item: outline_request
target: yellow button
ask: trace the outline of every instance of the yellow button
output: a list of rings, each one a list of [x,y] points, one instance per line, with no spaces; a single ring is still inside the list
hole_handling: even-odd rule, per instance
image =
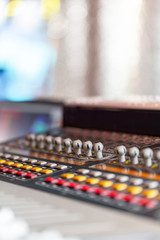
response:
[[[32,168],[32,166],[30,165],[24,165],[20,168],[25,169],[27,170]]]
[[[80,175],[78,175],[73,178],[76,182],[77,181],[81,182],[86,180],[86,176]]]
[[[98,185],[100,185],[100,186],[105,188],[110,187],[114,184],[113,183],[112,181],[107,181],[103,180],[101,181],[100,181]]]
[[[117,190],[118,191],[122,191],[126,189],[127,188],[127,184],[123,183],[115,183],[112,187],[112,188]]]
[[[158,196],[159,192],[157,189],[145,189],[142,193],[142,195],[148,198],[154,198]]]
[[[86,183],[92,184],[96,184],[100,181],[99,180],[98,178],[88,178],[86,181]]]
[[[2,164],[6,162],[5,160],[1,159],[0,160],[0,164]]]
[[[74,177],[74,174],[70,173],[65,173],[60,176],[63,178],[70,179]]]
[[[38,167],[34,167],[30,169],[33,171],[38,172],[42,170],[42,168]]]
[[[14,164],[14,162],[10,161],[6,162],[4,164],[9,166]]]
[[[141,186],[129,186],[127,189],[128,192],[134,195],[141,193],[143,189]]]
[[[13,166],[18,168],[19,167],[23,166],[23,164],[19,163],[14,163]]]
[[[49,169],[43,169],[41,172],[41,173],[48,174],[52,173],[53,171]]]

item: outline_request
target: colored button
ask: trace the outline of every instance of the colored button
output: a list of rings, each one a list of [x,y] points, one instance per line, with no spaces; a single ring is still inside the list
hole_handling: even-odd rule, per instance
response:
[[[24,176],[27,178],[28,178],[32,179],[37,177],[37,175],[36,174],[28,173]]]
[[[0,164],[2,164],[6,162],[6,160],[0,159]]]
[[[16,174],[16,175],[21,176],[26,176],[28,174],[26,172],[18,171]]]
[[[145,189],[142,193],[142,195],[148,198],[153,198],[157,197],[159,192],[158,191],[157,189]]]
[[[51,177],[47,177],[45,180],[45,182],[49,183],[54,179]],[[57,180],[57,179],[56,178],[56,180]]]
[[[138,203],[139,204],[137,205],[144,206],[148,203],[148,199],[146,198],[141,198]]]
[[[116,183],[111,187],[114,189],[118,191],[122,191],[126,189],[127,188],[127,184],[123,183]]]
[[[98,195],[101,194],[102,190],[102,188],[95,188],[94,191],[94,193]]]
[[[30,169],[33,171],[38,172],[42,170],[43,169],[38,167],[34,167]]]
[[[18,167],[16,168],[23,166],[23,164],[19,163],[15,163],[11,166]]]
[[[87,185],[82,185],[81,190],[84,191],[88,191],[86,190],[90,187]]]
[[[129,186],[127,189],[127,191],[133,195],[135,195],[141,193],[143,189],[141,186]]]
[[[4,167],[1,171],[3,172],[7,172],[8,170],[9,169]]]
[[[43,169],[41,172],[41,173],[46,174],[51,174],[53,171],[49,169]]]
[[[119,192],[114,191],[110,191],[108,194],[109,197],[114,198],[118,193]]]
[[[65,181],[61,179],[59,180],[58,180],[56,184],[59,185],[60,185]]]
[[[4,168],[5,167],[0,167],[0,171],[2,171]]]
[[[74,175],[73,173],[65,173],[61,175],[62,178],[71,179],[75,176]]]
[[[132,195],[130,194],[125,194],[123,198],[124,201],[128,202],[132,199]]]
[[[13,169],[8,169],[7,173],[14,174],[18,173],[17,172],[17,170]]]
[[[81,175],[77,175],[76,177],[75,175],[73,179],[76,181],[77,181],[81,182],[86,180],[86,176]]]
[[[100,186],[105,188],[110,187],[114,184],[112,183],[114,182],[110,181],[103,180],[98,183],[99,186],[100,184]]]
[[[149,209],[155,208],[158,204],[158,201],[154,200],[148,200],[150,201],[146,204],[146,208]]]
[[[30,165],[24,165],[20,168],[25,169],[27,170],[32,168],[32,166]]]
[[[3,164],[6,165],[10,166],[14,164],[14,162],[10,161],[6,162]]]
[[[86,181],[86,183],[92,184],[96,184],[100,181],[99,180],[98,178],[88,178]]]
[[[68,186],[70,188],[74,188],[76,185],[76,183],[74,182],[70,182]]]
[[[102,196],[108,196],[109,192],[109,190],[105,190],[103,189],[100,194]]]

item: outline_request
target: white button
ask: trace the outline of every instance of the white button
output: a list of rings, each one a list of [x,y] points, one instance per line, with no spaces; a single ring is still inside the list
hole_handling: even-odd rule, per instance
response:
[[[124,182],[128,181],[129,177],[128,176],[124,176],[118,175],[117,177],[116,175],[116,180],[120,182]]]
[[[9,159],[14,160],[20,159],[19,158],[19,156],[12,155]]]
[[[141,178],[132,178],[129,180],[130,184],[135,185],[139,185],[143,183],[143,179]]]
[[[87,169],[78,169],[76,172],[80,174],[88,174],[90,171]]]
[[[37,160],[36,165],[41,165],[42,166],[46,164],[48,162],[44,161],[38,161]]]
[[[31,159],[27,160],[27,163],[32,163],[32,164],[37,162],[37,160],[35,159]]]
[[[115,178],[115,174],[111,173],[104,173],[103,175],[102,173],[102,178],[108,179],[112,179]]]
[[[144,184],[145,187],[150,188],[157,188],[159,185],[160,184],[156,181],[145,181]]]
[[[12,156],[9,154],[4,154],[5,159],[6,158],[10,158]]]
[[[59,165],[55,167],[56,169],[63,170],[69,168],[65,165]]]
[[[28,159],[29,158],[22,157],[17,160],[21,162],[26,162]]]
[[[103,174],[101,173],[103,172],[97,171],[91,171],[88,175],[92,176],[97,177]]]
[[[58,165],[55,163],[48,163],[44,165],[47,167],[51,167],[49,168],[54,167]]]

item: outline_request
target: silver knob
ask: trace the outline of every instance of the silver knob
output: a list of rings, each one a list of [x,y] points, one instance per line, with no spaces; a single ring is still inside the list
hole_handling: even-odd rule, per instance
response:
[[[54,146],[55,144],[55,149],[57,152],[61,152],[62,150],[62,138],[60,137],[55,137],[53,140]]]
[[[92,155],[92,147],[93,145],[91,141],[87,141],[83,143],[83,148],[87,157],[93,156]]]
[[[145,166],[149,167],[152,166],[152,162],[153,152],[151,148],[145,148],[147,149],[143,149],[141,152],[141,155],[144,161]]]
[[[48,150],[52,150],[53,148],[53,137],[51,136],[47,136],[45,137],[46,149]]]
[[[127,150],[125,146],[121,145],[122,146],[117,146],[116,149],[116,153],[118,157],[119,162],[124,163],[126,159],[125,156],[127,152]]]
[[[96,157],[99,159],[103,158],[103,153],[102,155],[103,147],[104,147],[102,143],[100,142],[96,143],[94,145],[94,152],[96,153]]]
[[[68,154],[72,152],[72,140],[69,138],[67,138],[63,140],[63,144],[65,152]]]
[[[139,154],[139,149],[136,147],[132,147],[128,150],[128,154],[131,160],[132,164],[137,165],[139,162],[138,158]]]
[[[41,135],[37,135],[36,138],[38,148],[43,149],[45,145],[44,138],[45,138],[44,135],[40,134]]]
[[[160,150],[154,152],[154,157],[157,161],[158,166],[160,166]]]
[[[73,145],[74,151],[76,155],[80,155],[82,153],[81,149],[82,151],[82,141],[80,140],[75,140],[74,142],[73,140]]]

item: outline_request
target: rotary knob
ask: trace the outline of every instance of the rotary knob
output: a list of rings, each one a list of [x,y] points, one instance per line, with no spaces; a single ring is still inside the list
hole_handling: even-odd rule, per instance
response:
[[[72,151],[72,140],[69,138],[67,138],[63,140],[63,144],[65,152],[68,154],[70,154]]]
[[[137,165],[139,162],[138,158],[139,154],[139,149],[136,147],[132,147],[128,150],[128,154],[132,163],[132,164]]]
[[[87,141],[83,143],[83,148],[87,157],[93,156],[92,155],[92,147],[93,145],[91,141]]]
[[[152,162],[153,152],[151,148],[145,148],[147,149],[143,149],[141,152],[141,155],[144,161],[145,166],[147,167],[151,167],[152,166]]]
[[[100,142],[96,143],[94,145],[94,151],[96,155],[97,158],[99,159],[103,158],[103,153],[102,155],[103,147],[104,147],[102,143]]]
[[[124,163],[126,159],[125,156],[127,152],[127,150],[125,146],[121,145],[122,146],[117,146],[116,149],[116,153],[118,157],[118,159],[120,163]]]
[[[82,141],[80,140],[75,140],[74,142],[73,140],[73,145],[74,151],[76,155],[80,155],[82,152]]]
[[[62,138],[60,137],[55,137],[53,140],[54,146],[55,144],[55,149],[57,152],[61,152],[62,150]]]

